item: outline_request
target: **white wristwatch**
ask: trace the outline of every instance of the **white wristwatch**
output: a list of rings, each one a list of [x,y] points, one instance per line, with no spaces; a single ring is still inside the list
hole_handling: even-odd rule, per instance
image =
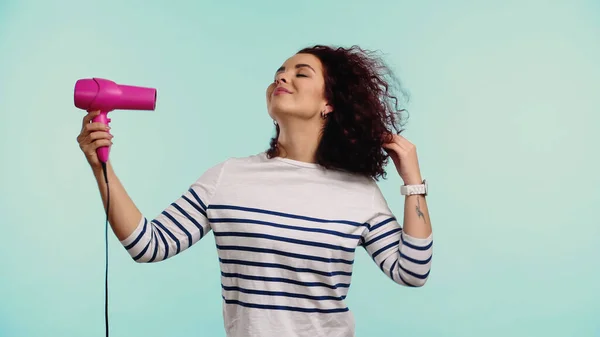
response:
[[[417,194],[426,196],[428,193],[428,184],[426,180],[423,180],[422,184],[414,185],[405,185],[401,186],[401,195],[417,195]]]

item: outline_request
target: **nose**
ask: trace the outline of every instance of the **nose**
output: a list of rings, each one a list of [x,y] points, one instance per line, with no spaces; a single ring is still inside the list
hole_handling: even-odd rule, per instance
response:
[[[276,77],[275,82],[278,86],[281,82],[285,83],[289,82],[288,81],[286,76],[284,72],[280,72]]]

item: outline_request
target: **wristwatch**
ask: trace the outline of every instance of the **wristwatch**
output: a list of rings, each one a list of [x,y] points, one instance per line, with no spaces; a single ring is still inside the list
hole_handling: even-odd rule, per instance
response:
[[[425,197],[428,193],[428,184],[426,180],[422,180],[422,184],[414,185],[405,185],[401,186],[401,195],[425,195]]]

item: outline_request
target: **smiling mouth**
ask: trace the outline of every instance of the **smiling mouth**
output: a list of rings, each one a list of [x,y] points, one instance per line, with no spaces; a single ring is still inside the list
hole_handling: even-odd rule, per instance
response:
[[[284,88],[280,88],[282,87],[275,89],[274,93],[273,94],[275,95],[290,94],[292,93],[288,90]]]

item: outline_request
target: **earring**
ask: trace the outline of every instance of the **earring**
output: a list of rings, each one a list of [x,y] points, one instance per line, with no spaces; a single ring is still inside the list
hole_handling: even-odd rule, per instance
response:
[[[324,119],[328,116],[325,114],[325,111],[321,111],[321,115],[322,119]]]
[[[273,120],[273,123],[276,127],[277,125],[277,121],[275,120]]]

